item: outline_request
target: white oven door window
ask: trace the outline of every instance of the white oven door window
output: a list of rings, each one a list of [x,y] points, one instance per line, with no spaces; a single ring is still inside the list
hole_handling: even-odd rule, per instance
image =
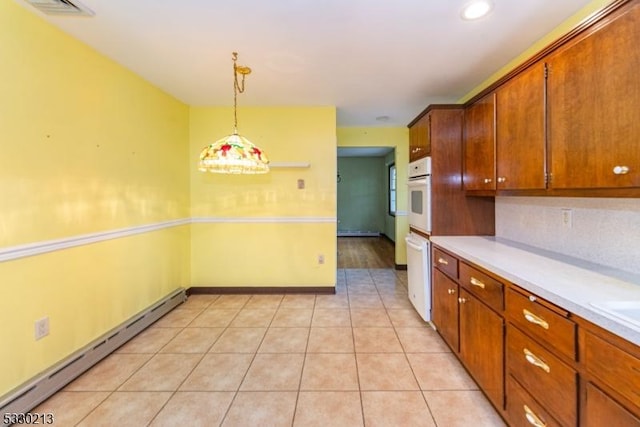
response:
[[[412,181],[409,181],[408,185],[409,195],[409,225],[414,228],[429,234],[431,230],[430,205],[430,180],[426,178]]]
[[[411,191],[411,204],[410,209],[412,213],[418,215],[422,215],[424,211],[423,200],[424,193],[422,189],[416,189]]]

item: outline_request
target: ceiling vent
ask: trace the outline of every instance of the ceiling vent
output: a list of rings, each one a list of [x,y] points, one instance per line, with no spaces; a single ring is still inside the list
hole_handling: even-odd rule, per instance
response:
[[[72,2],[68,0],[24,0],[45,14],[50,15],[61,15],[84,16],[93,16],[94,12],[77,1]]]

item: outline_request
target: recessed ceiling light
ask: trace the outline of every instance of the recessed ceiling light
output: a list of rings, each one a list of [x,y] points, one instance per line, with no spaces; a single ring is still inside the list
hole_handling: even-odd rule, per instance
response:
[[[475,20],[483,17],[487,15],[491,11],[493,7],[493,3],[488,0],[478,0],[468,3],[462,10],[461,15],[463,19],[468,20]]]

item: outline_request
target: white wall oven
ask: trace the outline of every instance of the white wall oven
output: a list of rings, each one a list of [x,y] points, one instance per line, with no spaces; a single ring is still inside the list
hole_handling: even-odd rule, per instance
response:
[[[428,236],[431,230],[431,158],[427,157],[409,164],[409,174],[408,185],[409,201],[408,218],[410,228],[419,232],[411,231],[405,238],[407,246],[407,267],[409,299],[416,310],[425,321],[431,321],[431,288],[430,284],[431,264],[431,245]]]
[[[408,193],[409,201],[408,218],[409,226],[430,235],[431,230],[431,158],[427,157],[413,162],[409,163]]]

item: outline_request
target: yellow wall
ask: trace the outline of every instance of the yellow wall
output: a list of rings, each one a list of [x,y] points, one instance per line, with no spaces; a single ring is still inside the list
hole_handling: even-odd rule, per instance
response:
[[[192,108],[190,116],[191,158],[191,217],[209,221],[192,225],[192,256],[191,273],[193,286],[335,286],[336,263],[336,113],[334,107],[286,107],[238,108],[239,132],[265,151],[272,162],[310,162],[310,168],[291,169],[273,168],[270,173],[262,175],[225,175],[199,172],[196,167],[197,157],[204,146],[230,133],[232,129],[233,117],[231,108]],[[305,180],[305,189],[297,189],[297,179]],[[318,255],[324,255],[325,263],[318,265]],[[220,222],[231,218],[234,223]]]
[[[22,245],[180,218],[189,217],[188,107],[157,89],[130,72],[56,29],[13,1],[0,1],[0,8],[0,237],[0,250]],[[187,225],[30,257],[0,262],[0,395],[19,385],[177,288],[189,285],[189,229]],[[34,340],[34,321],[45,316],[50,318],[50,335],[38,341]]]
[[[572,30],[582,21],[612,2],[612,0],[593,0],[549,33],[537,41],[530,47],[498,70],[488,78],[473,89],[463,97],[456,102],[458,103],[465,103],[479,93],[484,89],[533,56],[550,44]]]
[[[338,138],[337,143],[338,147],[395,147],[397,182],[397,210],[406,212],[408,207],[406,179],[408,175],[407,169],[409,156],[409,135],[408,128],[402,127],[376,127],[370,128],[346,127],[337,129]],[[406,265],[406,246],[403,241],[409,229],[406,213],[405,215],[396,215],[396,227],[395,264]]]

